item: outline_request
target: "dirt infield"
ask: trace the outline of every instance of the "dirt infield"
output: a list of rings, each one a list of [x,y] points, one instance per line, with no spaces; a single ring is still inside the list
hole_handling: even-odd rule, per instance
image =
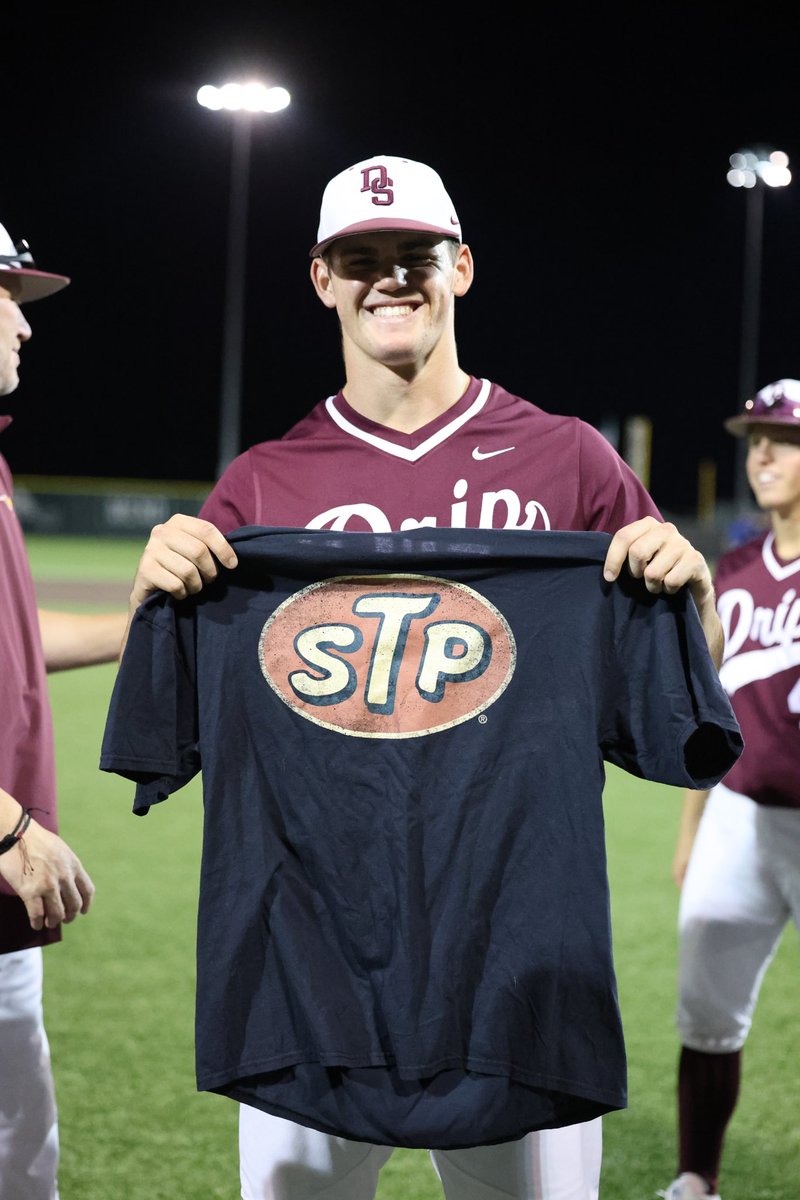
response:
[[[54,580],[34,580],[37,601],[44,607],[60,604],[76,604],[106,605],[113,610],[120,607],[127,609],[131,586],[131,581],[94,581]]]

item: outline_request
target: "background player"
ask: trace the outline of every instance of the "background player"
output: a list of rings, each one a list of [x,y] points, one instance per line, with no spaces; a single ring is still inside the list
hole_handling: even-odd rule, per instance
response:
[[[95,886],[75,854],[57,834],[54,746],[45,671],[116,660],[125,626],[125,614],[78,614],[38,611],[21,529],[14,510],[12,478],[4,458],[0,455],[0,679],[2,683],[3,711],[0,732],[0,1196],[5,1200],[54,1200],[57,1194],[58,1133],[54,1089],[42,1009],[42,946],[61,940],[61,924],[89,910]],[[70,283],[67,277],[38,271],[26,245],[15,246],[4,227],[0,225],[0,396],[8,395],[17,389],[20,351],[33,332],[19,305],[45,297]],[[1,416],[0,433],[12,419]]]
[[[733,435],[748,437],[747,477],[759,507],[770,515],[770,529],[721,557],[716,572],[717,605],[725,635],[724,661],[720,675],[744,734],[745,750],[723,782],[710,792],[687,792],[672,872],[682,889],[679,913],[679,996],[677,1024],[681,1039],[677,1087],[679,1135],[678,1178],[661,1194],[669,1200],[716,1196],[725,1133],[738,1099],[742,1054],[762,980],[790,917],[800,930],[800,498],[800,380],[784,379],[764,387],[726,427]]]
[[[311,251],[311,279],[318,298],[339,318],[346,380],[340,392],[320,403],[280,440],[255,446],[235,460],[219,480],[198,517],[176,516],[154,529],[133,584],[131,612],[156,588],[179,597],[194,593],[237,559],[223,534],[245,524],[381,532],[431,526],[608,531],[614,534],[605,564],[606,579],[615,580],[625,564],[655,592],[691,587],[716,662],[723,645],[710,572],[703,558],[660,513],[636,476],[596,430],[574,417],[555,416],[460,368],[454,330],[455,303],[473,284],[473,261],[452,203],[438,174],[425,164],[378,154],[339,173],[324,189],[317,240]],[[369,1200],[391,1149],[329,1136],[242,1104],[240,1111],[241,1194],[247,1200],[325,1196],[327,1200]],[[452,1200],[489,1200],[501,1194],[532,1200],[594,1200],[598,1193],[601,1153],[600,1118],[585,1124],[531,1134],[517,1142],[432,1154],[446,1194]]]

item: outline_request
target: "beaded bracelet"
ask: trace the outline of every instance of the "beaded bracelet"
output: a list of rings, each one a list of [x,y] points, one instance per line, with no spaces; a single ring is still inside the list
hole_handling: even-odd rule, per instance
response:
[[[21,840],[29,825],[32,818],[31,810],[23,808],[21,814],[15,827],[11,832],[0,840],[0,856],[12,848]]]

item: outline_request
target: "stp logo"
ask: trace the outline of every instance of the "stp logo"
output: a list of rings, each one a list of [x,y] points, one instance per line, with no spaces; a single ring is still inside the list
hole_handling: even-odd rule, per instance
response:
[[[260,665],[266,681],[284,703],[306,719],[340,733],[360,737],[407,738],[438,732],[464,722],[484,711],[503,693],[515,670],[516,647],[512,631],[502,614],[478,592],[458,582],[420,575],[390,574],[339,577],[307,586],[279,606],[263,628],[259,642]]]

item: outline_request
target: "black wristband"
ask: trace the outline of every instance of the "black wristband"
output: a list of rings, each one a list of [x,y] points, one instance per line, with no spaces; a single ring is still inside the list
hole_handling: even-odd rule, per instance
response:
[[[0,839],[0,856],[15,846],[19,842],[26,831],[32,818],[31,810],[23,808],[19,819],[11,833]]]

